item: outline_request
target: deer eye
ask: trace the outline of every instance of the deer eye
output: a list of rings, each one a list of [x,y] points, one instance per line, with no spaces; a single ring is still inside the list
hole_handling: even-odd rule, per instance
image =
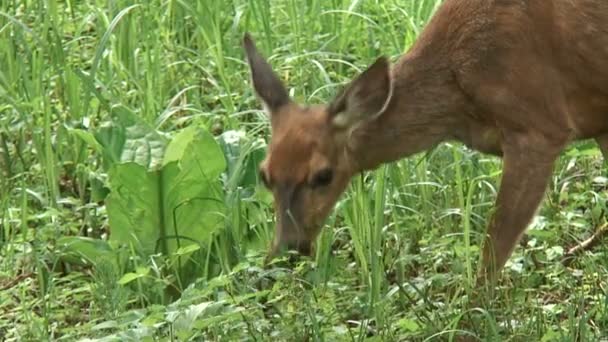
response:
[[[314,188],[327,186],[332,182],[333,178],[333,172],[330,168],[326,168],[319,171],[314,175],[310,183],[310,186]]]
[[[270,180],[269,180],[267,175],[265,171],[261,169],[259,171],[259,177],[261,180],[263,184],[266,188],[270,188],[271,187]]]

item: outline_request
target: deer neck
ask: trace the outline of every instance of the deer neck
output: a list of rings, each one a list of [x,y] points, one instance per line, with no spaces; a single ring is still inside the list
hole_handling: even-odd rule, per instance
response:
[[[463,126],[462,113],[466,112],[466,100],[459,90],[451,72],[446,68],[413,61],[404,60],[393,68],[393,96],[384,112],[374,120],[363,123],[352,132],[347,142],[347,155],[356,172],[373,169],[383,164],[395,161],[413,154],[427,150],[442,142],[459,136],[467,128]]]

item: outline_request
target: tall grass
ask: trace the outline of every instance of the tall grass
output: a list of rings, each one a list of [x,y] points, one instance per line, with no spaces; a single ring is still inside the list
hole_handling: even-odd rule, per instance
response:
[[[314,260],[302,260],[285,269],[282,259],[266,270],[261,263],[274,231],[271,196],[260,187],[240,184],[238,178],[256,168],[269,133],[268,119],[253,95],[240,43],[243,33],[249,31],[297,101],[324,104],[337,90],[382,53],[394,59],[409,48],[441,2],[437,0],[378,1],[340,0],[242,0],[158,1],[127,0],[101,1],[8,0],[0,2],[0,289],[0,339],[27,340],[94,338],[118,334],[118,339],[156,338],[223,340],[441,340],[473,335],[485,340],[597,340],[608,335],[608,304],[606,246],[580,257],[568,269],[558,262],[564,248],[583,239],[606,220],[607,176],[595,145],[584,142],[570,149],[559,162],[547,199],[525,241],[506,266],[506,277],[489,308],[470,308],[479,247],[500,179],[500,160],[473,152],[452,143],[355,177],[320,235]],[[107,178],[103,157],[70,132],[75,128],[93,132],[121,112],[132,113],[168,136],[187,126],[202,124],[215,132],[244,131],[246,137],[223,180],[226,211],[223,228],[197,252],[191,267],[181,273],[172,271],[174,259],[162,255],[142,256],[134,250],[121,250],[113,261],[92,266],[73,260],[57,243],[62,237],[78,235],[100,240],[112,233],[103,199]]]

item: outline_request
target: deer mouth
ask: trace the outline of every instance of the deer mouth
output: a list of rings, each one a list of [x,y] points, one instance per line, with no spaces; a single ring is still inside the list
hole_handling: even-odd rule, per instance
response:
[[[314,248],[312,241],[306,240],[295,240],[291,241],[275,241],[272,246],[266,258],[267,263],[274,258],[286,252],[291,251],[295,251],[301,256],[312,256]]]
[[[290,242],[286,244],[287,251],[288,250],[293,250],[297,251],[300,255],[307,256],[311,256],[312,254],[312,245],[313,245],[311,241],[296,241],[294,242]]]

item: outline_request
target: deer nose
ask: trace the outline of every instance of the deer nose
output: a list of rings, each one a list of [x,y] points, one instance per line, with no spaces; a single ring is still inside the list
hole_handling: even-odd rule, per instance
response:
[[[300,255],[307,256],[311,256],[312,252],[312,242],[308,241],[291,241],[287,243],[287,249],[290,250],[296,250]]]
[[[281,241],[277,241],[275,240],[267,256],[266,260],[267,262],[287,250],[293,250],[297,251],[299,255],[306,256],[311,256],[313,251],[313,242],[305,240]]]

